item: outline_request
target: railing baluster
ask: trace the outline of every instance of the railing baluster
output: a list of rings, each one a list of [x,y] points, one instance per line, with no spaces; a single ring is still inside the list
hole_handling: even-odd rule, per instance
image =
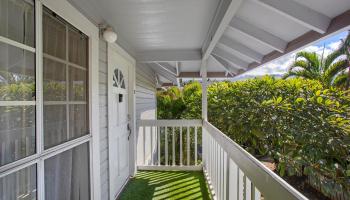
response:
[[[143,126],[143,164],[146,165],[146,126]]]
[[[176,163],[175,162],[175,127],[172,127],[172,164],[174,167]]]
[[[251,183],[252,184],[249,178],[246,176],[245,181],[246,179],[245,184],[245,195],[246,193],[245,197],[247,197],[244,199],[248,200],[252,200],[252,194],[251,196],[252,191],[252,187]]]
[[[255,200],[261,200],[261,194],[259,190],[254,186],[254,184],[251,186],[253,187],[252,192],[253,192],[252,196],[254,199]]]
[[[197,165],[197,154],[198,156],[197,147],[197,126],[194,127],[195,131],[195,140],[194,138],[195,146],[195,165]]]
[[[167,167],[168,163],[168,140],[167,136],[169,136],[167,134],[168,128],[169,127],[165,126],[165,164]]]
[[[180,166],[183,165],[183,161],[182,163],[183,159],[183,154],[182,139],[182,127],[180,127]]]
[[[228,176],[229,178],[228,183],[229,200],[237,200],[238,198],[238,180],[238,176],[239,170],[236,164],[230,158],[228,159],[229,165],[229,172]]]
[[[230,186],[229,179],[229,158],[227,153],[225,151],[224,156],[224,199],[229,199],[229,193],[230,189],[229,191]]]
[[[215,158],[216,156],[215,161],[215,175],[216,179],[215,177],[216,193],[220,194],[219,193],[219,171],[218,173],[219,167],[218,168],[219,160],[219,146],[217,142],[215,140]]]
[[[190,128],[188,125],[187,130],[187,164],[189,167],[190,163]]]
[[[214,141],[212,137],[210,137],[210,159],[209,157],[210,161],[210,174],[213,187],[214,187],[214,180],[215,182],[214,178],[215,178],[213,171],[214,172],[213,168],[215,160],[214,162]]]
[[[237,199],[241,200],[244,200],[244,173],[239,169],[238,184],[238,190],[239,198]]]
[[[157,150],[158,156],[158,165],[162,164],[161,163],[160,152],[161,152],[160,143],[160,128],[161,127],[157,126],[157,133],[158,147],[158,152]]]
[[[216,148],[216,143],[214,139],[213,140],[213,179],[215,190],[217,190],[216,180],[217,178],[216,173],[216,169],[217,159],[216,161],[217,156],[215,155],[217,155]],[[215,191],[216,193],[218,192],[216,191]]]
[[[221,199],[220,186],[220,177],[221,173],[219,172],[221,172],[220,167],[220,161],[221,157],[220,159],[221,154],[220,149],[220,147],[217,143],[217,161],[216,165],[217,169],[216,167],[217,181],[217,189],[218,199]]]
[[[220,187],[221,193],[220,195],[223,200],[224,198],[224,152],[222,148],[220,148],[220,156],[221,154],[220,159]]]
[[[150,151],[151,155],[151,164],[153,167],[154,163],[154,151],[153,153],[154,147],[154,143],[153,145],[154,141],[154,136],[153,138],[154,134],[154,128],[152,125],[150,128],[150,136],[151,140],[150,144],[151,142],[151,147]]]

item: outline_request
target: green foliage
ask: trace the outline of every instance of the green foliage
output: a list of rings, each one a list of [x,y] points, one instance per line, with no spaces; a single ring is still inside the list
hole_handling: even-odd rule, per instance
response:
[[[185,111],[186,107],[183,100],[181,90],[176,87],[172,87],[164,91],[158,91],[157,94],[157,113],[158,119],[181,119],[181,114]]]
[[[267,156],[273,158],[277,164],[278,173],[282,176],[300,175],[322,177],[322,182],[327,182],[322,190],[327,195],[326,191],[343,190],[350,191],[350,106],[350,98],[346,91],[340,90],[332,87],[328,88],[319,81],[300,78],[294,78],[285,80],[268,77],[235,82],[219,82],[208,86],[208,116],[210,122],[258,158]],[[199,118],[201,113],[199,95],[200,87],[192,87],[193,82],[185,88],[195,88],[195,95],[182,93],[182,100],[187,99],[185,106],[195,106],[191,108],[185,108],[178,112],[191,112],[180,115]],[[163,108],[158,108],[158,112]],[[172,112],[164,110],[163,112]]]

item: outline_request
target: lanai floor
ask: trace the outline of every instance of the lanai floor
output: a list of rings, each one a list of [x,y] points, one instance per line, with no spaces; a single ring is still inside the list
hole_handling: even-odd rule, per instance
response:
[[[187,199],[191,200],[198,199],[211,199],[209,194],[207,185],[203,175],[203,172],[199,171],[193,171],[189,172],[185,171],[139,171],[136,176],[130,180],[125,189],[122,193],[120,197],[121,200],[148,200],[173,199],[171,200],[180,199]]]

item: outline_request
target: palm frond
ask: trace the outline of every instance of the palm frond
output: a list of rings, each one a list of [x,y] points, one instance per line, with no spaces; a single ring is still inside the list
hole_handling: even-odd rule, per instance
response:
[[[308,79],[320,80],[320,76],[318,74],[310,72],[306,70],[296,70],[292,71],[288,71],[283,77],[285,79],[291,77],[300,77]]]
[[[296,54],[296,60],[302,58],[300,59],[305,59],[308,64],[309,70],[312,71],[318,71],[319,73],[321,66],[321,60],[318,55],[314,52],[310,52],[302,51]]]
[[[324,72],[324,76],[325,80],[329,85],[333,79],[334,79],[336,75],[340,73],[349,67],[348,64],[347,60],[340,60],[338,61],[337,61],[330,66],[328,67],[327,71]]]
[[[289,71],[291,71],[295,69],[296,68],[301,68],[305,70],[309,70],[309,68],[308,63],[304,60],[297,60],[293,62],[289,67]]]
[[[336,59],[342,55],[345,55],[340,51],[337,50],[333,52],[326,57],[324,63],[324,71],[327,71],[328,69]]]
[[[349,76],[348,74],[344,72],[345,73],[342,73],[335,78],[332,84],[332,85],[336,87],[345,88],[347,84],[348,78],[349,80]]]

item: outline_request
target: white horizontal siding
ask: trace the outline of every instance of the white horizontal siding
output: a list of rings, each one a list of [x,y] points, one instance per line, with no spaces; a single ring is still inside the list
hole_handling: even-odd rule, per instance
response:
[[[99,124],[100,132],[100,157],[101,179],[101,200],[108,200],[109,196],[109,180],[108,157],[108,143],[107,120],[108,122],[107,115],[107,106],[108,108],[107,101],[107,44],[104,40],[100,40],[99,45],[99,97],[100,119],[100,126]]]
[[[145,66],[137,66],[136,71],[136,120],[143,119],[156,119],[156,93],[155,76],[153,70]],[[155,137],[151,138],[151,131],[154,131],[154,135],[156,130],[152,130],[149,128],[145,128],[146,136],[144,140],[143,129],[139,129],[137,140],[137,164],[143,164],[143,159],[144,151],[145,149],[146,157],[147,158],[151,157],[151,153],[155,148],[155,146],[152,147],[151,144],[156,144]],[[153,139],[153,143],[151,143],[151,139]],[[143,145],[146,145],[144,149],[143,146]]]

